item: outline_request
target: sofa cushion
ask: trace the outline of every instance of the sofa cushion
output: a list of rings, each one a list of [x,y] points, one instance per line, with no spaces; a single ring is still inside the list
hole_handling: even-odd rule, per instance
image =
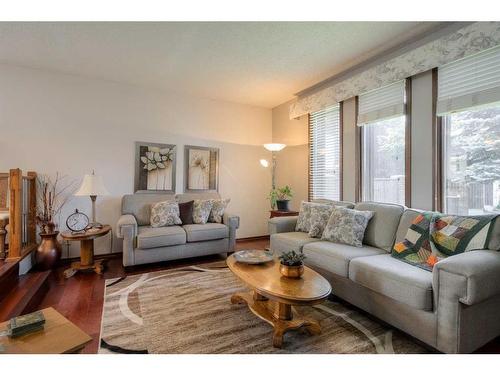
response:
[[[302,250],[302,247],[306,244],[311,242],[320,241],[320,239],[316,238],[311,238],[307,233],[301,232],[285,232],[283,233],[276,233],[271,235],[270,240],[270,244],[271,250],[279,254],[285,251],[289,251],[293,250],[297,252]]]
[[[149,225],[150,221],[151,205],[158,202],[171,200],[171,201],[175,200],[174,194],[157,194],[151,193],[143,194],[140,193],[136,194],[124,195],[122,199],[122,214],[132,214],[136,218],[138,225]]]
[[[324,204],[326,205],[320,204],[322,205],[315,205],[310,208],[311,217],[310,222],[310,229],[308,233],[309,237],[321,238],[324,230],[332,213],[334,209],[334,205]]]
[[[150,225],[155,228],[167,226],[179,225],[183,223],[182,222],[179,216],[179,206],[177,202],[173,201],[167,201],[163,202],[158,202],[152,205],[151,212]]]
[[[353,281],[369,289],[417,309],[424,310],[432,310],[433,305],[432,278],[432,273],[417,267],[404,263],[388,254],[364,257],[352,259],[349,266],[349,278]]]
[[[372,211],[375,213],[367,226],[363,242],[368,245],[380,248],[390,252],[394,243],[397,229],[400,219],[405,207],[399,205],[393,204],[370,202],[360,202],[355,205],[356,210]]]
[[[230,201],[229,197],[228,199],[213,199],[212,202],[212,208],[209,215],[208,222],[217,223],[222,223],[225,210],[227,207]]]
[[[396,234],[396,238],[395,241],[396,243],[401,242],[405,239],[408,229],[411,225],[414,220],[419,216],[419,214],[423,212],[422,210],[410,209],[406,209],[403,213],[400,219],[400,220]]]
[[[307,258],[305,260],[306,265],[319,268],[343,277],[348,278],[349,263],[353,258],[361,257],[384,254],[384,250],[377,248],[368,246],[358,247],[342,244],[323,241],[310,243],[303,246],[303,251]]]
[[[147,249],[168,246],[177,245],[186,243],[186,233],[182,227],[176,226],[153,228],[149,226],[138,226],[137,247],[141,249]]]
[[[204,224],[196,224],[184,225],[183,227],[186,233],[187,238],[187,242],[194,242],[211,240],[227,238],[229,235],[229,229],[227,225],[216,223],[208,223]]]
[[[193,223],[198,224],[203,224],[207,223],[213,204],[213,200],[212,199],[204,200],[199,199],[195,199],[194,201],[193,210]]]

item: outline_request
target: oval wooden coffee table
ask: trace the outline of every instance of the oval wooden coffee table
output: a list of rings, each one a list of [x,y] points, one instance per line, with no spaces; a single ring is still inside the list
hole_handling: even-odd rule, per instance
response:
[[[269,323],[273,328],[273,345],[278,348],[282,347],[284,332],[304,327],[312,334],[319,334],[321,330],[319,323],[315,320],[299,315],[293,306],[318,304],[327,298],[331,292],[331,287],[328,281],[318,273],[305,266],[303,277],[299,279],[292,279],[281,276],[279,269],[279,262],[276,258],[274,261],[258,265],[252,265],[237,262],[232,254],[227,259],[227,264],[230,270],[242,281],[251,288],[251,292],[236,293],[231,298],[231,303],[236,304],[246,303],[251,311],[258,317]]]

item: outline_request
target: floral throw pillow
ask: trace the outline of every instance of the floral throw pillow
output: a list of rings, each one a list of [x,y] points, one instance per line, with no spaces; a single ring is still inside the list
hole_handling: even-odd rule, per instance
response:
[[[328,206],[332,207],[332,204],[321,203],[317,203],[302,201],[297,221],[295,230],[298,231],[308,233],[311,229],[312,217],[312,213],[311,208],[317,206]]]
[[[333,242],[342,243],[358,247],[362,247],[363,240],[365,231],[370,219],[374,216],[374,212],[370,211],[362,211],[340,207],[334,207],[331,215],[323,232],[322,239]]]
[[[164,201],[153,204],[151,208],[150,223],[151,227],[160,227],[178,225],[182,224],[180,217],[180,213],[178,203],[174,201]]]
[[[214,199],[212,200],[213,204],[209,215],[208,222],[218,223],[222,223],[222,218],[225,210],[230,201],[230,199]]]
[[[193,222],[196,224],[203,224],[207,223],[213,204],[213,200],[209,199],[208,200],[204,200],[196,199],[195,201],[194,199],[193,210]]]
[[[308,233],[310,237],[317,238],[321,238],[321,237],[333,210],[335,206],[327,204],[319,204],[311,206],[310,210],[311,214],[310,219],[310,229]]]

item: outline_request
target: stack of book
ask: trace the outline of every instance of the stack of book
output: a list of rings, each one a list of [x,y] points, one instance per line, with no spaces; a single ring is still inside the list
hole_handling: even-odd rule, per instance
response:
[[[43,330],[45,322],[45,317],[41,311],[36,311],[36,312],[16,317],[11,319],[8,325],[9,336],[13,338],[25,335],[26,334],[38,331]]]

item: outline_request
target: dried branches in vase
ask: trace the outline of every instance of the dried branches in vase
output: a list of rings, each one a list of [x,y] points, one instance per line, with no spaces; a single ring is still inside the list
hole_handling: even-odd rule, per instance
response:
[[[74,181],[68,181],[66,176],[61,176],[57,172],[54,179],[47,175],[38,175],[37,180],[37,201],[35,219],[36,217],[36,222],[40,229],[40,234],[49,234],[54,233],[56,228],[55,219],[69,199],[71,197],[74,190]]]

